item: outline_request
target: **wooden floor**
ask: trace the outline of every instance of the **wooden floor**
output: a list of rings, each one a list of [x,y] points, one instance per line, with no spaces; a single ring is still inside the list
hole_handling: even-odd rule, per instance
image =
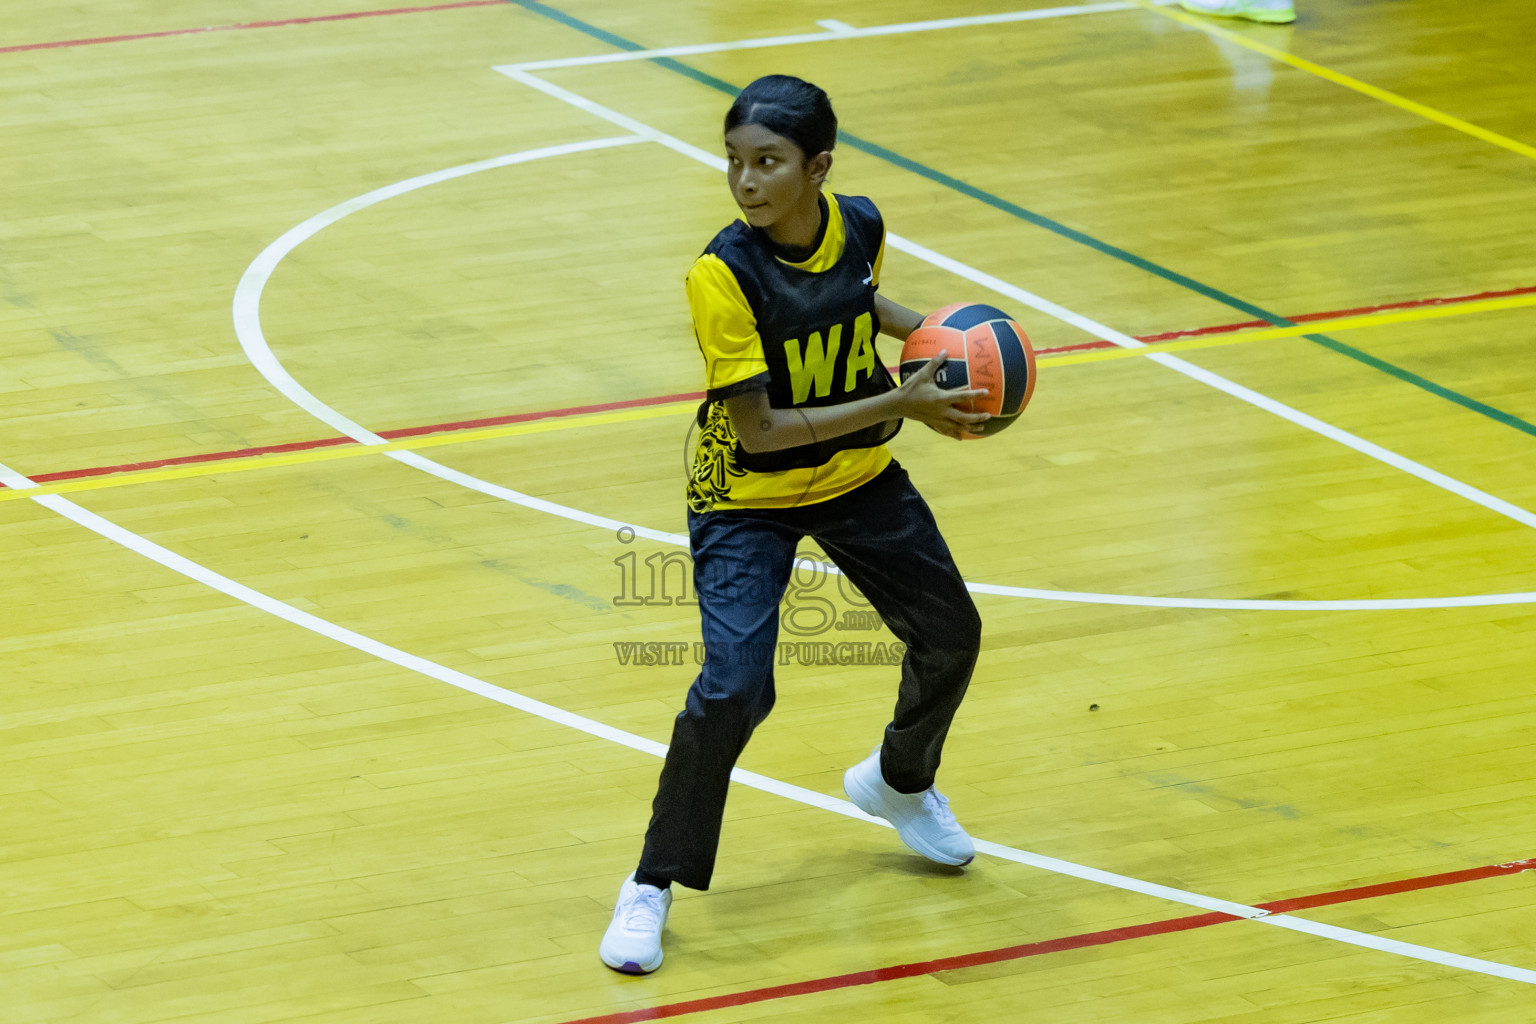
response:
[[[693,1022],[1508,1023],[1536,1020],[1536,886],[1518,863],[1536,851],[1536,119],[1526,0],[1302,0],[1294,27],[1260,27],[1138,5],[981,24],[977,16],[1050,7],[1053,0],[451,3],[8,0],[0,24],[0,681],[0,1020],[7,1024],[490,1024],[652,1020],[651,1007]],[[698,611],[678,597],[684,446],[700,374],[680,274],[734,209],[720,176],[687,147],[715,154],[729,89],[768,72],[802,74],[829,89],[843,122],[833,187],[876,198],[894,235],[883,278],[889,296],[916,309],[975,299],[1013,310],[1042,354],[1030,413],[1002,437],[961,444],[909,429],[892,445],[933,506],[985,618],[984,652],[939,778],[963,824],[993,845],[964,873],[926,866],[885,830],[840,813],[840,772],[876,743],[896,690],[893,667],[782,664],[779,706],[743,756],[712,892],[678,892],[661,972],[641,980],[609,973],[595,955],[619,883],[636,859],[670,722],[692,677]],[[797,643],[888,642],[837,584],[807,564],[785,609]],[[817,35],[654,60],[580,61],[630,50]],[[938,16],[969,22],[858,34]]]

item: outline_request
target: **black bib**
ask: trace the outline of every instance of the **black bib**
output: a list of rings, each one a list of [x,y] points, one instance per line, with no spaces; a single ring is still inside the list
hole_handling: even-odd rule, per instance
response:
[[[880,394],[896,386],[874,348],[880,324],[874,302],[873,267],[883,239],[883,224],[877,209],[868,198],[835,196],[844,221],[844,250],[835,265],[820,273],[797,269],[778,257],[765,233],[738,221],[719,233],[704,252],[717,256],[732,271],[753,313],[768,367],[768,398],[774,408],[830,406]],[[735,458],[740,467],[760,473],[824,465],[838,451],[879,446],[900,431],[900,418],[815,443],[770,452],[750,453],[736,445]],[[702,427],[709,402],[722,400],[727,395],[711,391],[699,413]],[[737,393],[738,387],[718,390]]]

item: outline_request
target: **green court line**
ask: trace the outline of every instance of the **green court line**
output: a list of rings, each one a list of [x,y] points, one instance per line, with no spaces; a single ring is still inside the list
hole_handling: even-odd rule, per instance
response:
[[[1284,317],[1025,208],[968,183],[877,144],[840,130],[838,138],[847,145],[1020,219],[1278,327],[1297,326]],[[1325,335],[1310,334],[1302,336],[1307,340],[1500,423],[1536,437],[1536,425]],[[511,4],[538,14],[622,50],[634,52],[647,47],[590,24],[536,0],[506,0]],[[741,89],[728,82],[665,56],[649,61],[735,98]]]

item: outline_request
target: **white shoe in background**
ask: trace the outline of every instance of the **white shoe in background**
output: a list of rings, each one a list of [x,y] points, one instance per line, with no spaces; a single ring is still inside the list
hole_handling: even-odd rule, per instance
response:
[[[1261,23],[1288,24],[1296,20],[1293,0],[1180,0],[1180,4],[1185,10],[1195,13],[1220,17],[1241,18]]]

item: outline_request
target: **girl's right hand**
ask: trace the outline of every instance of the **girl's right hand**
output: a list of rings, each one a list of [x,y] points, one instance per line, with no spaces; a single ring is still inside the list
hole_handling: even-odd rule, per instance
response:
[[[955,390],[943,389],[935,381],[936,372],[947,360],[947,354],[940,352],[901,385],[896,393],[898,410],[903,417],[920,421],[935,430],[952,438],[961,439],[966,433],[966,426],[990,419],[990,413],[974,413],[964,411],[956,406],[970,399],[988,395],[987,389]]]

